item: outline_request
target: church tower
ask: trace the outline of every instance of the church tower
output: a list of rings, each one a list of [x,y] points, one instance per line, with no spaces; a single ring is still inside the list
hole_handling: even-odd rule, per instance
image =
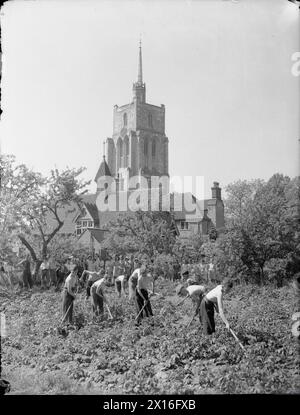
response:
[[[168,139],[165,134],[165,109],[164,105],[158,106],[150,104],[146,102],[146,86],[143,81],[142,60],[142,47],[140,41],[138,59],[138,71],[137,82],[133,83],[133,97],[131,102],[121,106],[115,105],[113,116],[113,132],[112,137],[106,139],[106,158],[109,171],[112,177],[116,179],[119,191],[126,190],[130,190],[129,179],[134,176],[141,178],[143,176],[148,180],[149,186],[151,176],[169,176],[168,165]]]

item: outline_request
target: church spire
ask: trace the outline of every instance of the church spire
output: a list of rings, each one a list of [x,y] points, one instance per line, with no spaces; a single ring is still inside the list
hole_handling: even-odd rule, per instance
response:
[[[138,84],[142,85],[143,84],[142,67],[142,53],[141,40],[140,38],[139,45],[139,57],[138,74]]]
[[[133,85],[133,96],[134,100],[141,103],[145,103],[146,101],[146,95],[145,84],[143,83],[142,64],[142,51],[141,40],[140,38],[139,45],[139,51],[138,72],[138,77],[137,81]]]

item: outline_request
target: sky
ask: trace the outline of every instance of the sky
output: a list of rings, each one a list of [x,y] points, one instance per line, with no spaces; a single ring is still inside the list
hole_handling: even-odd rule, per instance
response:
[[[204,176],[205,197],[210,197],[212,183],[217,180],[223,189],[231,182],[241,179],[270,178],[276,171],[293,177],[299,174],[299,77],[292,75],[292,55],[299,50],[299,9],[288,0],[263,0],[133,1],[49,0],[29,1],[16,0],[7,2],[1,7],[2,51],[1,107],[3,112],[0,127],[1,153],[14,154],[17,160],[46,175],[52,168],[87,167],[82,178],[93,181],[89,189],[94,192],[97,185],[93,182],[103,155],[103,140],[112,135],[113,106],[132,102],[132,83],[137,80],[139,38],[142,38],[143,68],[143,79],[146,84],[146,101],[155,105],[164,104],[166,109],[166,134],[169,139],[169,172],[171,176]]]

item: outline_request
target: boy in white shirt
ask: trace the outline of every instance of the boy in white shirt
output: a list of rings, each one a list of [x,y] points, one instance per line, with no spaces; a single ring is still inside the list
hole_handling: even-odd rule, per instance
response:
[[[104,303],[108,304],[108,302],[104,291],[106,286],[107,278],[107,276],[104,277],[99,279],[95,282],[92,285],[90,290],[92,306],[94,314],[97,315],[103,314],[104,309],[103,308]]]
[[[67,320],[71,325],[72,323],[73,311],[73,303],[76,297],[75,290],[77,282],[77,273],[78,269],[76,265],[66,279],[64,285],[62,293],[63,302],[62,305],[63,316],[64,316],[62,323]]]
[[[227,292],[232,286],[232,282],[228,279],[224,279],[221,285],[217,286],[206,294],[203,298],[200,305],[200,320],[202,324],[204,333],[209,335],[215,332],[214,309],[218,313],[225,324],[227,329],[230,329],[229,323],[224,314],[223,299],[223,294]]]
[[[187,287],[180,285],[176,290],[177,294],[181,296],[185,296],[187,298],[191,298],[195,308],[195,311],[194,318],[198,313],[200,305],[201,302],[206,289],[205,286],[199,285],[191,285]]]
[[[131,277],[137,276],[137,283],[135,293],[135,301],[136,307],[138,314],[137,324],[140,324],[142,318],[144,313],[146,317],[154,316],[153,314],[150,302],[150,298],[148,294],[148,290],[150,283],[152,286],[152,292],[150,293],[150,297],[154,292],[154,283],[152,277],[148,274],[147,276],[146,268],[145,264],[140,268],[136,269],[133,273]],[[144,312],[141,312],[142,308]]]
[[[84,281],[86,275],[88,276],[86,284],[86,298],[87,300],[90,296],[90,290],[93,283],[100,279],[104,275],[105,271],[102,269],[101,268],[98,272],[94,271],[92,271],[84,270],[80,279],[80,282]]]
[[[126,297],[125,287],[127,282],[127,276],[125,275],[119,275],[115,280],[115,289],[119,297],[121,297],[122,292]]]

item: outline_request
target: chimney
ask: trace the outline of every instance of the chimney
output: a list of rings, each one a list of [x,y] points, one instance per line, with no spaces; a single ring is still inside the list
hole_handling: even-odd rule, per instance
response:
[[[217,182],[213,182],[213,187],[211,188],[212,192],[212,199],[216,199],[221,200],[221,188],[219,187],[219,183]]]

